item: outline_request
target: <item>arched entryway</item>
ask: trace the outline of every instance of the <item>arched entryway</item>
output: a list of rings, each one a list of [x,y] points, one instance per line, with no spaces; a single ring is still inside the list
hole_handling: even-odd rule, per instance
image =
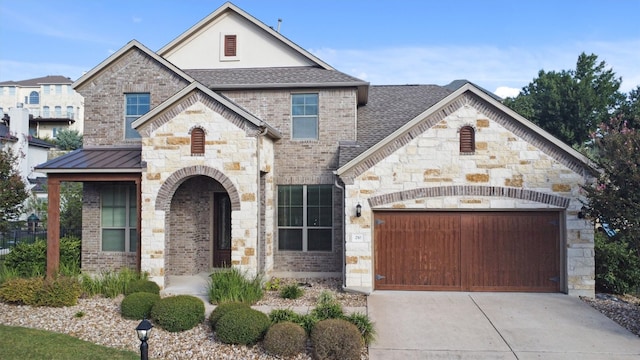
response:
[[[231,212],[232,208],[229,194],[220,182],[207,176],[199,175],[188,178],[180,184],[171,198],[170,209],[166,216],[166,256],[165,273],[172,276],[193,275],[208,272],[214,268],[227,267],[231,265]]]

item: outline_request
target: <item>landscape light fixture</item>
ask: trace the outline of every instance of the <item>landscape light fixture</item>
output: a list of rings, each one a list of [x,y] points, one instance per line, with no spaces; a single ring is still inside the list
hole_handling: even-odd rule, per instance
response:
[[[140,349],[141,356],[141,360],[148,360],[148,346],[147,341],[149,337],[151,330],[153,327],[151,323],[147,319],[143,319],[136,329],[135,329],[137,333],[138,337],[141,342]]]
[[[361,217],[362,206],[361,206],[359,202],[356,206],[356,217]]]
[[[38,216],[34,213],[33,213],[27,218],[27,222],[29,229],[33,232],[35,232],[36,229],[40,220]]]

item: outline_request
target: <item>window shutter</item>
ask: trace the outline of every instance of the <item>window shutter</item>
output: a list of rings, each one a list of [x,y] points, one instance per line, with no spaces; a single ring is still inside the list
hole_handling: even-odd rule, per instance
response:
[[[205,153],[205,135],[204,130],[198,128],[194,128],[191,133],[191,155],[201,155]]]
[[[224,40],[224,56],[227,56],[232,57],[236,56],[237,46],[237,39],[236,35],[225,35]]]
[[[460,129],[460,153],[471,153],[475,152],[475,133],[474,129],[470,126],[465,126]]]

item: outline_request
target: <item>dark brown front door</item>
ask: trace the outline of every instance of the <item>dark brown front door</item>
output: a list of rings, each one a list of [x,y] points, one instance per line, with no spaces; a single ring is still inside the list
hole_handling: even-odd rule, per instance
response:
[[[213,205],[214,209],[213,214],[213,232],[214,236],[213,243],[213,268],[231,267],[231,204],[230,199],[227,193],[217,192],[214,195],[214,200]]]
[[[374,221],[375,261],[375,288],[391,290],[511,291],[559,292],[560,245],[559,212],[376,212]]]

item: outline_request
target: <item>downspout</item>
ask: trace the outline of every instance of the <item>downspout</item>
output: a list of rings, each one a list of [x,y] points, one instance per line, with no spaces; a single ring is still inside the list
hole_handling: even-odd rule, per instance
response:
[[[335,179],[334,184],[337,188],[341,190],[343,194],[343,204],[342,209],[343,215],[341,216],[342,228],[342,285],[342,289],[346,291],[346,223],[345,219],[346,215],[346,192],[345,187],[339,184],[339,176],[335,174]]]
[[[261,240],[262,229],[261,214],[262,210],[261,203],[261,169],[260,171],[261,161],[260,151],[261,147],[261,138],[268,133],[268,128],[264,127],[262,131],[256,135],[256,155],[257,159],[256,174],[256,186],[257,184],[256,197],[257,219],[256,248],[257,272],[258,274],[264,270],[260,260],[262,255],[260,250],[261,246]]]

